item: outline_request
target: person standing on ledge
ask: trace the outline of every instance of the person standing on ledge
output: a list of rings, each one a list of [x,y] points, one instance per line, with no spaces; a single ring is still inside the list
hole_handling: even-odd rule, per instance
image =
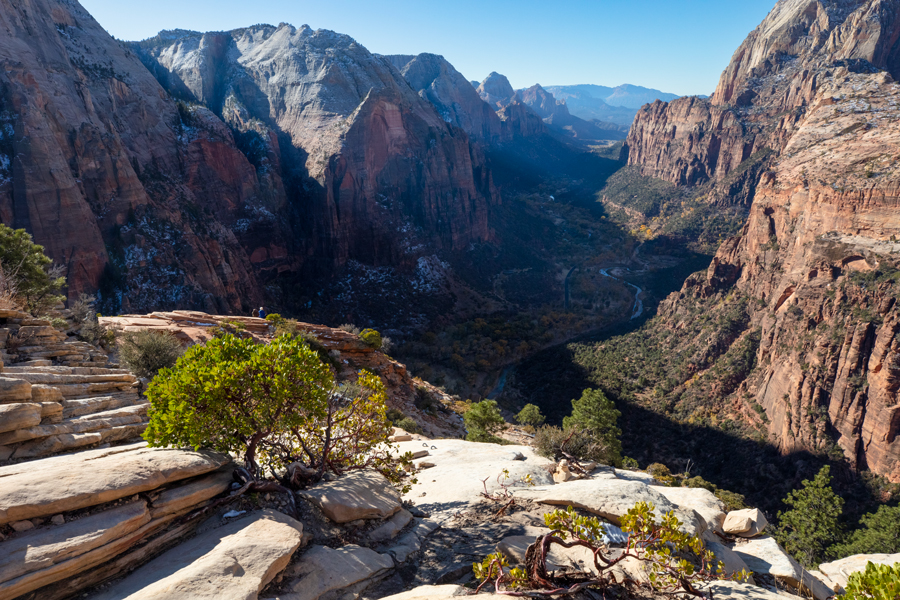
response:
[[[267,315],[265,310],[264,307],[260,307],[259,311],[258,312],[258,317],[262,319],[265,319]]]

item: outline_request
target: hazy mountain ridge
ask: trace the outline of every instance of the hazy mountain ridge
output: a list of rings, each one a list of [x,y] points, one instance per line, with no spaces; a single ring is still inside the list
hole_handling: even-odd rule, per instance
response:
[[[596,119],[630,127],[639,107],[657,100],[670,101],[679,96],[653,89],[627,84],[611,87],[588,84],[562,86],[545,86],[546,90],[554,95],[557,99],[565,101],[571,114],[586,120]]]

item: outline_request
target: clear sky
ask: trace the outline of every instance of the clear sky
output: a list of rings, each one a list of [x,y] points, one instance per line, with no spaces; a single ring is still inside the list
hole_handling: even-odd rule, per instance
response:
[[[515,87],[588,83],[613,86],[628,82],[682,95],[711,93],[736,48],[774,6],[776,0],[568,0],[564,2],[523,0],[456,0],[448,3],[429,0],[188,0],[81,0],[82,5],[116,38],[130,40],[146,39],[163,29],[228,30],[259,23],[304,25],[346,33],[377,54],[413,54],[428,52],[442,55],[470,80],[482,80],[491,70],[505,74]]]

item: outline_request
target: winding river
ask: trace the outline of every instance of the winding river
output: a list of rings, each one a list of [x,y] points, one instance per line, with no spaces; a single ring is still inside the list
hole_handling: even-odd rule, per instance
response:
[[[642,299],[643,291],[640,287],[613,276],[608,273],[608,269],[600,269],[600,273],[604,276],[621,282],[630,287],[634,288],[635,292],[635,302],[632,313],[631,320],[633,320],[641,316],[643,313],[644,308]]]

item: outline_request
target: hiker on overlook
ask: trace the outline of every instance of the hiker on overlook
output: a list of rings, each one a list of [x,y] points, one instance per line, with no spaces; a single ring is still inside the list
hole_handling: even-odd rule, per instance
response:
[[[264,308],[265,307],[260,307],[259,311],[258,312],[258,317],[262,319],[265,319],[266,317],[266,312]]]

